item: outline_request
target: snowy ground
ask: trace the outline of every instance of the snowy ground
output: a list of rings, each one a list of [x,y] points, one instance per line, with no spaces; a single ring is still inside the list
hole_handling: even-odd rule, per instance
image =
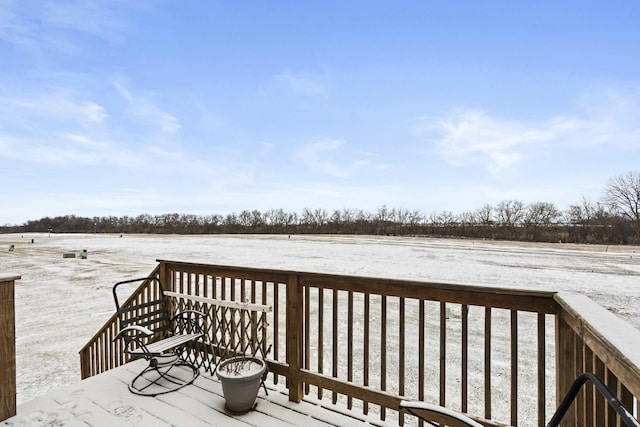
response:
[[[161,259],[348,274],[397,278],[433,280],[504,287],[552,290],[572,290],[582,292],[640,330],[640,248],[551,244],[540,245],[499,242],[414,238],[334,236],[191,236],[119,235],[0,234],[0,275],[19,275],[23,278],[16,283],[17,387],[19,404],[79,379],[79,350],[114,311],[111,288],[116,281],[147,275]],[[88,259],[63,258],[63,252],[78,252],[88,250]],[[16,245],[13,252],[7,251],[10,244]]]

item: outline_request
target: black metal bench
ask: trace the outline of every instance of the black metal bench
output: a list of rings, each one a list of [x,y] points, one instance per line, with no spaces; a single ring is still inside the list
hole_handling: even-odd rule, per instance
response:
[[[186,310],[171,316],[168,304],[159,279],[154,276],[117,282],[113,288],[113,295],[121,329],[113,341],[121,339],[125,342],[124,353],[133,358],[143,358],[149,362],[148,366],[133,379],[129,385],[129,390],[136,394],[153,396],[175,391],[193,382],[199,376],[199,371],[194,362],[187,360],[188,350],[187,345],[201,339],[204,335],[204,314],[194,310]],[[149,290],[138,295],[151,295],[151,299],[130,298],[121,305],[118,296],[119,286],[140,282],[140,286],[147,286]]]

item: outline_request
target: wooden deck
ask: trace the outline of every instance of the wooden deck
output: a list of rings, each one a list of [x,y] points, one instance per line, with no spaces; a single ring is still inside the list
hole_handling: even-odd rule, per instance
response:
[[[309,427],[386,425],[376,420],[366,420],[338,405],[332,405],[330,401],[314,401],[304,400],[300,403],[289,402],[284,386],[270,384],[267,380],[268,396],[261,388],[255,410],[237,416],[226,411],[221,386],[217,379],[203,371],[193,384],[178,391],[154,397],[137,396],[129,392],[127,384],[145,365],[141,359],[55,391],[26,403],[18,407],[17,415],[0,423],[1,426],[141,426],[218,426],[231,427],[295,425]]]

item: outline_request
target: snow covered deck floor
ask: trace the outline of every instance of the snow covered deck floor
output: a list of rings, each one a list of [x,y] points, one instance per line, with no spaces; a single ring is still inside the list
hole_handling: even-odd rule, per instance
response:
[[[154,397],[137,396],[129,392],[127,384],[142,368],[145,362],[141,360],[111,370],[50,393],[19,406],[16,416],[0,422],[0,426],[132,426],[219,426],[230,427],[295,425],[309,427],[348,426],[357,425],[366,426],[370,424],[363,420],[347,414],[348,410],[327,401],[327,407],[323,406],[320,401],[295,403],[289,401],[284,386],[271,384],[267,380],[268,396],[261,388],[255,410],[239,415],[226,412],[221,386],[217,379],[203,371],[193,384],[178,391]],[[343,413],[335,412],[342,409]]]

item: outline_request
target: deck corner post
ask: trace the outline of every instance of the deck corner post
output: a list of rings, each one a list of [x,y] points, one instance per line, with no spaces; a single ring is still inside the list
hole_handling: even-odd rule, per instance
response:
[[[558,406],[566,393],[571,386],[578,372],[577,359],[577,345],[575,333],[565,318],[566,313],[561,307],[556,317],[556,406]],[[577,425],[576,420],[576,410],[575,406],[565,415],[563,425],[570,426]]]
[[[287,283],[286,306],[286,342],[287,362],[289,366],[288,378],[289,400],[293,402],[301,402],[303,395],[303,384],[300,378],[300,371],[302,366],[303,354],[303,327],[304,317],[302,284],[301,286],[299,275],[291,274]]]
[[[167,264],[165,261],[160,261],[158,268],[158,278],[163,289],[163,291],[175,291],[175,285],[172,283],[170,283],[170,278],[171,278]]]
[[[0,277],[0,422],[15,415],[16,415],[16,355],[15,332],[15,280],[20,280],[19,276],[12,277]]]
[[[80,360],[80,365],[81,379],[83,380],[89,378],[91,374],[90,352],[89,348],[84,348],[79,352]]]

